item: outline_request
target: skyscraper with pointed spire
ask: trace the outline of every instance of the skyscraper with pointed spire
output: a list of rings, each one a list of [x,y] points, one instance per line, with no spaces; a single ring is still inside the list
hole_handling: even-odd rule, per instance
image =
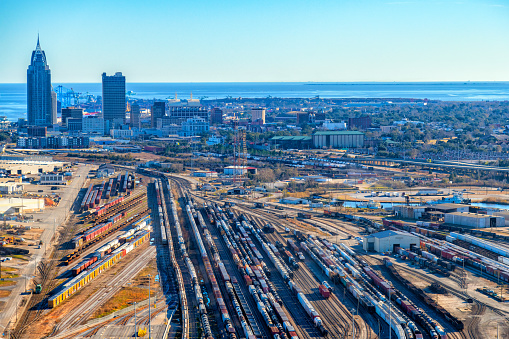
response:
[[[27,119],[29,125],[38,126],[50,126],[57,123],[56,108],[56,95],[53,94],[51,83],[51,72],[45,56],[45,52],[41,49],[38,36],[36,49],[32,52],[31,61],[27,71]]]

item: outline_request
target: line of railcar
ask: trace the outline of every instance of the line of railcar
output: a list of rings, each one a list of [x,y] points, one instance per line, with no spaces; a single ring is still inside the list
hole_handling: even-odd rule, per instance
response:
[[[372,288],[370,284],[366,282],[361,273],[357,263],[352,257],[345,255],[346,258],[339,260],[339,253],[334,253],[330,249],[339,252],[340,248],[327,242],[323,242],[311,236],[309,236],[306,240],[300,243],[302,250],[310,256],[324,272],[328,278],[337,283],[341,283],[351,296],[370,313],[375,313],[389,325],[399,339],[410,339],[419,338],[414,331],[415,330],[419,334],[418,328],[401,314],[392,308],[385,296]]]
[[[336,251],[337,256],[345,260],[345,267],[352,275],[358,279],[366,280],[381,291],[382,295],[387,298],[387,302],[393,302],[403,313],[404,318],[408,317],[416,322],[423,327],[432,339],[443,339],[447,338],[447,334],[442,326],[438,322],[427,315],[424,311],[413,304],[405,295],[394,288],[391,283],[382,277],[365,262],[357,260],[357,255],[349,247],[344,244],[340,244],[340,246],[332,245]],[[422,338],[422,334],[416,325],[407,318],[406,325],[402,324],[408,339],[410,336],[407,330],[411,330],[414,338]]]
[[[292,269],[287,266],[277,253],[281,253],[281,251],[268,242],[261,232],[261,230],[257,230],[253,225],[245,220],[243,220],[242,223],[243,227],[249,231],[257,240],[261,245],[263,249],[280,274],[288,285],[289,288],[296,297],[302,307],[310,319],[323,336],[327,336],[328,333],[318,312],[314,308],[307,298],[303,293],[302,289],[292,280],[293,274]],[[296,336],[295,331],[288,332],[290,337]],[[277,251],[275,254],[274,250]]]
[[[226,267],[220,258],[219,253],[201,213],[198,210],[197,214],[199,223],[205,235],[205,239],[211,250],[215,264],[220,272],[221,278],[225,286],[237,312],[244,334],[247,338],[263,336],[249,306],[243,307],[242,303],[237,294],[241,293],[239,283],[235,276],[230,276],[227,271]],[[233,246],[240,247],[233,238],[229,237],[223,233],[223,239],[230,251],[234,259],[236,265],[241,274],[247,274],[246,269],[251,268],[253,273],[257,273],[261,283],[256,286],[262,286],[266,289],[268,280],[262,276],[261,271],[262,266],[251,251],[250,256],[245,256],[240,252],[233,248]],[[275,338],[283,338],[279,335],[280,329],[275,329],[276,325],[270,317],[269,312],[265,305],[259,305],[260,300],[254,294],[251,288],[250,292],[258,306],[258,310]],[[259,284],[254,275],[248,281],[251,283]],[[219,225],[223,222],[218,219],[214,224]],[[208,210],[208,206],[206,204],[203,209]],[[243,253],[247,253],[248,249],[246,247]]]
[[[465,266],[481,272],[488,275],[493,280],[502,281],[509,284],[509,259],[502,255],[498,255],[493,251],[489,254],[487,253],[490,257],[471,251],[471,246],[476,244],[471,244],[467,246],[468,240],[473,241],[473,237],[467,236],[452,232],[447,236],[436,231],[420,227],[412,226],[396,221],[384,219],[384,223],[388,229],[401,230],[405,230],[417,236],[421,239],[420,247],[429,251],[432,255],[425,254],[426,260],[453,271],[455,266]],[[458,240],[465,241],[465,247],[457,245]],[[447,240],[445,242],[432,239]],[[414,251],[416,254],[419,249],[415,248]],[[424,264],[427,268],[430,264]],[[408,258],[414,260],[413,256]],[[411,249],[403,249],[409,251]],[[443,273],[443,270],[438,269]],[[488,244],[492,244],[485,241]],[[474,242],[479,243],[479,241]]]
[[[134,234],[134,237],[131,242],[127,242],[122,245],[100,260],[97,260],[76,276],[70,279],[58,287],[48,300],[48,306],[52,308],[56,307],[70,297],[84,286],[101,274],[103,272],[115,264],[133,250],[145,242],[150,239],[150,230],[140,230]]]
[[[186,208],[186,212],[191,225],[192,232],[194,235],[195,241],[197,245],[204,264],[207,276],[212,286],[212,290],[215,298],[219,306],[222,320],[224,326],[228,335],[232,339],[237,338],[235,329],[232,323],[231,317],[227,309],[217,280],[215,275],[202,239],[194,218],[196,212],[192,205],[192,201],[188,201]]]
[[[161,239],[163,246],[168,246],[170,259],[170,263],[174,271],[177,282],[182,320],[182,338],[186,339],[190,338],[190,325],[189,307],[183,279],[182,271],[177,261],[173,244],[171,231],[163,187],[163,180],[168,180],[162,175],[156,175],[157,179],[154,182],[154,186],[156,191],[158,214],[160,223]],[[172,219],[176,227],[180,225],[176,210],[173,209],[174,201],[171,189],[168,189],[169,199],[171,205],[172,215]],[[210,339],[210,337],[206,337],[206,339]]]
[[[106,255],[110,253],[124,243],[132,241],[134,234],[141,230],[148,229],[151,223],[151,219],[148,215],[140,220],[133,223],[130,229],[125,231],[120,235],[114,239],[98,249],[93,253],[90,254],[80,262],[74,266],[71,270],[73,275],[76,276],[80,273],[85,270],[94,263],[98,261]]]
[[[196,269],[192,261],[189,257],[185,243],[181,226],[178,217],[176,202],[174,200],[170,183],[167,181],[166,186],[169,193],[169,200],[171,213],[173,217],[173,221],[177,232],[177,237],[180,253],[184,259],[190,275],[195,295],[195,299],[198,305],[198,309],[199,311],[201,324],[205,334],[205,339],[213,338],[212,332],[203,295],[198,277],[196,271]]]

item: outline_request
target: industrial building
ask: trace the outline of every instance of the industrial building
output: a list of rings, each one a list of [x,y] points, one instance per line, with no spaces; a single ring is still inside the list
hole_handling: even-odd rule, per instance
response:
[[[24,185],[20,183],[16,182],[7,182],[3,183],[0,183],[0,194],[5,195],[5,194],[22,193],[24,188]]]
[[[218,173],[214,171],[195,171],[194,173],[193,171],[193,176],[196,177],[218,177]]]
[[[0,169],[5,170],[6,173],[11,174],[35,174],[56,171],[66,168],[70,164],[56,161],[41,161],[35,160],[31,161],[27,161],[19,160],[21,161],[9,160],[0,160]]]
[[[308,136],[276,136],[270,139],[270,141],[274,148],[281,149],[308,149],[312,148],[312,137]]]
[[[253,167],[239,166],[229,166],[224,168],[224,174],[227,175],[243,175],[248,173],[255,174],[257,173],[257,169]]]
[[[313,134],[313,146],[316,148],[360,148],[364,146],[364,133],[356,131],[318,131]]]
[[[39,183],[41,185],[65,185],[67,184],[67,180],[63,174],[42,174],[40,178]]]
[[[107,177],[111,176],[115,173],[115,169],[112,165],[108,164],[103,164],[101,165],[100,165],[97,171],[96,177],[99,178]]]
[[[502,216],[489,215],[464,212],[455,212],[451,213],[446,213],[444,219],[445,223],[456,225],[469,227],[473,228],[477,228],[500,227],[505,226],[505,218]]]
[[[394,251],[395,247],[407,248],[411,248],[413,245],[418,247],[420,242],[418,237],[406,232],[395,231],[391,230],[387,230],[381,232],[375,233],[368,236],[364,237],[363,244],[363,249],[366,251],[385,252],[390,251],[390,252]]]
[[[398,206],[394,206],[394,211],[396,215],[402,218],[407,219],[420,219],[423,215],[425,213],[426,207],[424,206],[416,206],[396,205]]]
[[[0,201],[0,214],[18,214],[29,213],[43,210],[45,206],[44,198],[29,199],[25,198],[2,198]]]
[[[291,197],[287,197],[279,200],[279,203],[284,204],[291,204],[295,205],[300,204],[309,204],[310,202],[309,200],[301,198]]]

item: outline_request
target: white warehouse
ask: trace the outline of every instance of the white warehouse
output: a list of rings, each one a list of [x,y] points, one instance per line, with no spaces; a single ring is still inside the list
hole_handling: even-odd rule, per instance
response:
[[[390,252],[394,251],[395,247],[409,248],[413,245],[415,246],[419,246],[420,242],[418,237],[406,232],[395,231],[391,230],[387,230],[381,232],[375,233],[368,236],[364,237],[363,244],[363,249],[367,251],[384,252],[390,251]]]
[[[489,215],[464,212],[454,212],[445,214],[444,218],[444,222],[446,223],[463,226],[475,228],[479,228],[500,227],[505,226],[505,218],[502,216]]]

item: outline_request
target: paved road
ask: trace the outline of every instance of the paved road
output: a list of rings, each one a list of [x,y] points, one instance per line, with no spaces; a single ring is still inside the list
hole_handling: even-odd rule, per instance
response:
[[[51,241],[54,235],[54,224],[58,227],[63,224],[69,215],[70,209],[79,191],[82,187],[87,177],[88,173],[92,167],[89,165],[80,165],[75,173],[74,178],[69,186],[62,190],[61,200],[58,206],[47,210],[41,213],[34,214],[34,219],[41,219],[41,221],[34,223],[34,226],[38,226],[45,231],[40,235],[44,245],[41,249],[31,249],[32,255],[27,265],[23,267],[19,267],[21,277],[25,276],[29,277],[27,284],[28,287],[37,265],[45,255],[45,248]],[[6,309],[0,313],[0,331],[5,331],[11,321],[15,321],[16,311],[21,302],[25,287],[25,283],[24,279],[19,279],[17,284],[12,290],[10,297],[6,302]],[[18,310],[20,316],[22,310]]]

